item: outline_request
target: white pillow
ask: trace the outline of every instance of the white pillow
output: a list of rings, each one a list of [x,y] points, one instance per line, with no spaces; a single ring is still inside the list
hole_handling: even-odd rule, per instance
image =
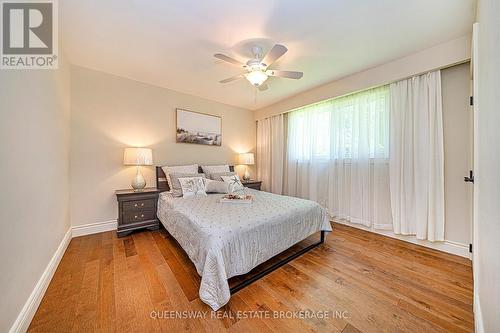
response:
[[[221,181],[208,179],[204,179],[205,185],[205,189],[206,193],[228,193],[229,191],[229,187],[228,183]]]
[[[170,173],[176,173],[193,174],[198,173],[198,164],[193,164],[191,165],[169,166],[163,166],[162,169],[164,172],[166,176],[168,185],[169,186],[169,190],[172,191],[173,185],[172,187],[172,182],[170,177]]]
[[[207,178],[211,178],[210,175],[210,174],[214,173],[218,173],[229,172],[230,171],[229,166],[230,165],[213,165],[209,166],[201,166],[203,173],[205,173]]]
[[[222,180],[227,183],[228,183],[229,187],[229,191],[230,193],[244,190],[244,187],[240,180],[239,176],[237,175],[233,175],[231,176],[221,176]]]
[[[181,174],[177,173],[173,172],[175,173],[170,173],[170,177],[172,185],[172,187],[170,190],[171,195],[177,197],[182,197],[182,190],[181,185],[179,181],[179,177],[180,178],[200,177],[205,178],[205,174],[201,173],[187,174]]]
[[[184,198],[193,196],[198,195],[206,195],[204,183],[202,177],[188,177],[186,178],[180,178],[178,179],[181,185],[182,193]]]

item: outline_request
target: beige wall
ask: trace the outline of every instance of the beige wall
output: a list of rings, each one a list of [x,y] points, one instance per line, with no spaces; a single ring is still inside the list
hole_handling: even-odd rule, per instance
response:
[[[60,60],[61,70],[0,70],[0,183],[2,187],[0,194],[0,218],[2,231],[0,235],[0,287],[0,332],[7,332],[13,324],[69,228],[68,182],[69,102],[69,71]]]
[[[470,58],[471,35],[467,35],[462,37],[387,63],[349,76],[304,92],[264,108],[255,111],[255,118],[260,119],[306,105],[327,99],[366,89],[399,80],[407,77],[439,68],[468,61]]]
[[[464,182],[463,178],[472,167],[472,130],[471,111],[469,106],[470,86],[470,62],[442,70],[442,90],[443,112],[445,187],[445,239],[463,244],[471,244],[472,216],[472,185]]]
[[[484,328],[484,332],[500,332],[500,262],[500,116],[500,13],[500,2],[496,0],[478,0],[479,42],[477,64],[480,72],[474,74],[478,85],[478,92],[475,97],[476,103],[475,115],[477,123],[476,155],[474,160],[476,175],[476,181],[474,189],[476,195],[475,220],[474,264],[476,301],[475,308],[476,324],[481,324],[480,317]],[[476,332],[481,332],[478,326]]]
[[[71,221],[73,226],[115,220],[117,216],[117,208],[114,193],[116,189],[130,188],[130,184],[136,168],[123,166],[123,148],[130,146],[152,147],[155,164],[166,164],[205,163],[209,164],[224,163],[234,164],[236,153],[252,151],[255,146],[255,126],[253,112],[123,78],[79,67],[71,67],[71,155],[70,159],[71,173]],[[180,108],[222,116],[222,147],[175,143],[175,108]],[[143,167],[143,173],[149,186],[155,186],[154,177],[154,167]]]

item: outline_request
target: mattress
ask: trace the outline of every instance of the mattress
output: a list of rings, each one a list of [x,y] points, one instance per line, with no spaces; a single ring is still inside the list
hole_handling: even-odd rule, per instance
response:
[[[167,230],[179,243],[194,264],[201,279],[199,298],[214,310],[218,310],[230,300],[229,278],[247,273],[255,267],[318,231],[332,231],[327,212],[318,204],[312,201],[245,188],[245,193],[254,196],[254,202],[250,204],[219,203],[222,194],[211,194],[186,198],[174,197],[166,192],[160,194],[158,205],[158,217]]]

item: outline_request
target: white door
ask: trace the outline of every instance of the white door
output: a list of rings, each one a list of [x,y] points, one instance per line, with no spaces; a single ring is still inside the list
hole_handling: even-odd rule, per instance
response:
[[[477,77],[479,73],[478,68],[478,23],[474,23],[473,28],[471,59],[471,82],[473,101],[472,111],[473,133],[473,170],[476,175],[479,171],[479,165],[477,156],[478,150],[477,144],[479,139],[477,139],[478,133],[479,102],[480,100],[478,90],[478,81]],[[473,251],[472,260],[477,262],[476,257],[478,251],[474,251],[474,246],[477,245],[477,234],[476,230],[477,224],[477,211],[476,211],[478,196],[478,191],[473,191],[473,205],[472,228],[472,245]]]

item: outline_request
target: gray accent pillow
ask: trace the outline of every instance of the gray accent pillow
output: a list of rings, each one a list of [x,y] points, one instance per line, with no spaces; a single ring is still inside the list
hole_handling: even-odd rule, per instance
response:
[[[211,173],[209,176],[209,178],[213,180],[222,181],[222,180],[221,176],[233,176],[237,174],[234,172],[220,172],[218,173]]]
[[[213,179],[209,176],[214,173],[230,172],[230,170],[229,165],[225,164],[226,165],[202,165],[201,167],[203,171],[203,173],[205,173],[207,178],[211,179]]]
[[[179,180],[179,178],[183,178],[200,177],[205,178],[205,174],[201,173],[174,173],[170,173],[170,177],[172,186],[170,189],[172,196],[179,197],[183,196],[181,184]]]
[[[221,181],[213,180],[209,179],[205,179],[205,192],[208,193],[223,193],[225,194],[229,192],[229,184],[225,182]]]

